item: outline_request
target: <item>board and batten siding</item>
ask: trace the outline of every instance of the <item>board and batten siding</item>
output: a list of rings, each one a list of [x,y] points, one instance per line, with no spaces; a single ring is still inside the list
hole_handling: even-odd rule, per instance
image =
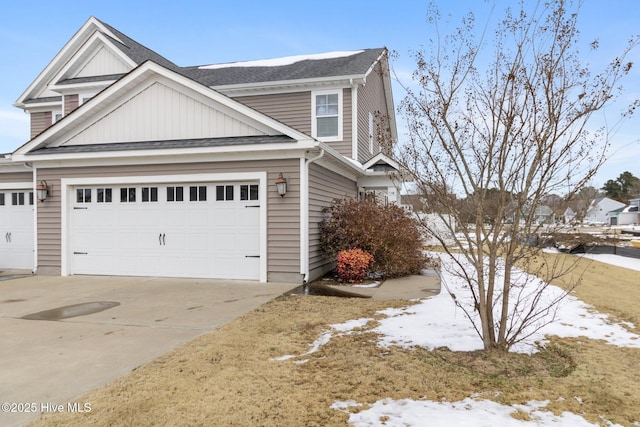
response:
[[[396,113],[387,111],[387,106],[386,102],[382,76],[382,69],[379,62],[367,77],[367,81],[365,86],[359,86],[358,91],[358,161],[364,163],[381,151],[380,143],[376,139],[374,130],[373,153],[370,149],[369,138],[369,113],[373,114],[374,118],[374,128],[379,121],[379,117],[375,117],[381,114],[383,118]]]
[[[47,128],[52,124],[52,111],[46,111],[44,112],[34,112],[30,113],[30,137],[33,138],[39,134]]]
[[[207,104],[208,100],[193,92],[188,94],[183,93],[181,88],[172,87],[172,82],[164,80],[152,83],[87,128],[72,136],[67,141],[62,141],[60,145],[77,145],[163,140],[245,136],[266,134],[261,124],[248,119],[244,121],[234,116],[234,111],[219,104]]]
[[[309,167],[309,264],[310,276],[309,280],[314,280],[329,271],[334,267],[334,260],[327,258],[323,253],[320,247],[320,236],[319,223],[324,219],[325,215],[322,211],[323,208],[329,206],[336,199],[349,198],[353,198],[357,196],[357,183],[354,181],[327,169],[313,162]]]
[[[303,133],[311,136],[312,130],[312,112],[311,91],[299,92],[263,95],[234,97],[234,99]],[[343,93],[343,141],[327,142],[327,144],[344,156],[352,157],[352,93],[350,88],[344,88]]]
[[[61,178],[131,177],[140,176],[168,176],[180,174],[227,173],[267,171],[267,257],[267,280],[301,283],[300,266],[300,188],[299,159],[281,159],[279,160],[242,161],[211,163],[178,163],[158,165],[135,165],[87,167],[43,168],[37,169],[37,179],[47,181],[51,189],[50,194],[46,201],[38,206],[38,273],[42,274],[57,275],[61,274],[61,211]],[[288,190],[285,197],[280,197],[274,184],[280,172],[288,179]]]

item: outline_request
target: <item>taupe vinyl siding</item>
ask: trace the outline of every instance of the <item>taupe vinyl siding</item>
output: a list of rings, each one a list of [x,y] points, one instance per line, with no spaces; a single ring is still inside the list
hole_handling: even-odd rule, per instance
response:
[[[52,114],[49,110],[48,112],[40,112],[30,113],[30,137],[33,138],[47,128],[52,125]]]
[[[332,263],[334,261],[325,257],[320,248],[320,240],[319,223],[325,217],[321,210],[325,207],[330,205],[334,199],[343,198],[352,198],[357,196],[357,183],[351,180],[314,163],[309,166],[309,267],[312,272]]]
[[[79,106],[79,95],[77,94],[74,94],[70,95],[65,95],[64,98],[64,114],[66,115],[70,113],[74,110]]]
[[[311,135],[311,92],[295,92],[282,94],[236,97],[234,99],[303,133]]]
[[[396,113],[394,111],[388,112],[387,108],[380,64],[377,64],[373,71],[367,77],[367,81],[365,86],[360,86],[358,90],[358,160],[364,163],[380,151],[380,144],[374,139],[373,154],[369,149],[369,113],[374,114],[374,127],[377,122],[376,113],[380,113],[384,118]]]
[[[16,172],[0,173],[0,183],[6,183],[27,182],[32,182],[33,177],[32,173],[27,171],[28,172]]]
[[[311,135],[312,130],[312,114],[311,91],[268,95],[234,97],[234,99],[295,129],[308,135]],[[343,141],[329,142],[327,144],[345,156],[351,157],[352,153],[352,93],[350,88],[343,90]]]
[[[327,142],[327,144],[344,156],[348,157],[352,157],[352,127],[352,92],[350,88],[348,89],[343,89],[343,141]]]
[[[46,180],[53,190],[47,201],[38,207],[38,268],[44,271],[61,271],[61,178],[80,178],[136,176],[158,176],[178,174],[220,173],[267,171],[268,198],[267,203],[267,269],[269,274],[300,274],[300,206],[299,202],[300,194],[299,159],[284,159],[277,160],[207,163],[179,163],[164,165],[137,165],[43,169],[38,169],[37,180]],[[285,197],[279,197],[274,183],[281,171],[288,180],[288,191]]]

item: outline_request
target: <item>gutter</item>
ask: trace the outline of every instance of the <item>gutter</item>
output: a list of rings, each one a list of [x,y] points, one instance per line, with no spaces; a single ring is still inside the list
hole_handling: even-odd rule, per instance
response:
[[[300,209],[301,213],[300,236],[300,261],[301,273],[303,277],[303,287],[306,294],[310,274],[309,257],[309,168],[310,164],[315,162],[323,157],[325,153],[325,149],[320,147],[320,151],[317,156],[307,159],[304,156],[300,158],[301,164],[301,178]]]

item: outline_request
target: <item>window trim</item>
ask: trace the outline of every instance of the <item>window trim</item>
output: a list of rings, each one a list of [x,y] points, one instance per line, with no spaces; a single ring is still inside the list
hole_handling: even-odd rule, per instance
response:
[[[343,88],[339,89],[311,91],[311,95],[312,138],[313,137],[323,142],[343,141],[343,125],[344,117]],[[316,98],[320,95],[331,95],[336,93],[338,96],[338,132],[337,136],[319,137],[317,135],[317,123],[318,117],[316,114]]]

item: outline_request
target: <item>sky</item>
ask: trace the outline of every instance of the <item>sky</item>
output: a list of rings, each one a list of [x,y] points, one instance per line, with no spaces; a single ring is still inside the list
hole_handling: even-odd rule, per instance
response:
[[[28,140],[29,132],[28,115],[12,105],[29,85],[90,16],[94,16],[177,64],[183,66],[261,59],[386,46],[399,55],[391,64],[400,80],[406,85],[414,68],[409,52],[420,49],[432,34],[425,20],[428,1],[412,0],[379,1],[373,0],[329,0],[318,2],[274,0],[267,2],[237,0],[232,2],[215,0],[153,1],[43,1],[36,0],[31,2],[5,2],[0,15],[0,142],[0,153],[11,152]],[[600,57],[610,59],[621,50],[630,36],[639,33],[640,3],[635,0],[589,0],[582,10],[579,26],[584,42],[599,38],[601,55],[588,59],[597,62]],[[613,138],[610,158],[591,184],[600,188],[607,179],[614,179],[626,170],[640,177],[640,115],[621,126]],[[450,14],[455,20],[472,9],[480,21],[488,19],[493,1],[479,0],[437,1],[445,15]],[[640,48],[633,54],[637,66],[625,83],[624,100],[640,98]],[[496,20],[505,6],[516,4],[515,0],[496,0],[496,7],[491,17]],[[621,103],[607,110],[607,123],[615,122],[614,117],[623,108]],[[394,98],[397,107],[404,94],[397,83],[394,87]],[[400,142],[405,136],[402,116],[398,116]]]
[[[343,323],[331,325],[315,342],[309,344],[309,351],[299,355],[286,355],[272,359],[274,362],[302,364],[308,361],[309,356],[335,337],[349,334],[366,333],[372,330],[379,335],[378,346],[385,349],[395,345],[409,349],[421,347],[431,350],[441,347],[446,347],[453,351],[468,351],[481,350],[484,344],[447,292],[452,292],[463,306],[473,305],[474,301],[463,280],[454,272],[458,265],[444,253],[431,253],[441,258],[441,280],[444,287],[439,295],[422,300],[417,304],[402,308],[391,308],[378,312],[387,317],[378,320],[378,325],[370,318],[353,319]],[[568,426],[594,426],[579,415],[567,412],[557,415],[546,409],[550,401],[530,401],[525,404],[511,405],[500,404],[487,398],[492,390],[481,390],[477,394],[456,402],[383,398],[373,403],[350,400],[334,402],[330,407],[350,414],[349,423],[355,426],[389,425],[400,426],[422,426],[427,418],[430,426]],[[561,301],[555,322],[549,323],[552,311],[540,320],[547,324],[510,350],[516,352],[530,354],[538,350],[537,343],[544,345],[548,342],[546,336],[575,337],[605,341],[609,345],[621,347],[640,348],[640,335],[629,331],[635,330],[637,325],[616,323],[605,313],[601,313],[570,294]],[[592,260],[640,271],[640,259],[627,258],[613,255],[589,255]],[[518,270],[514,270],[514,277],[525,285],[523,294],[539,283],[538,279]],[[563,292],[559,287],[549,286],[542,291],[540,300],[542,304],[553,299]],[[510,415],[517,411],[529,414],[530,420],[516,419]],[[472,272],[473,268],[461,256],[460,261],[466,271]],[[583,399],[579,394],[572,396],[560,396],[566,399]]]

